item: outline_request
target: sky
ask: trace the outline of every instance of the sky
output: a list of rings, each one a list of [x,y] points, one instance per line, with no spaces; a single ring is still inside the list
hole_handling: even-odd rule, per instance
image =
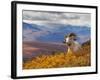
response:
[[[86,26],[90,27],[91,25],[91,14],[87,13],[78,13],[64,12],[51,12],[47,11],[49,12],[41,11],[34,11],[24,10],[23,13],[23,22],[29,23],[32,24],[45,25],[60,24],[71,25]]]
[[[40,41],[42,40],[53,41],[53,40],[57,42],[57,39],[59,39],[58,41],[60,40],[62,43],[64,35],[71,32],[74,32],[78,34],[78,36],[80,36],[82,41],[87,40],[89,38],[90,34],[91,18],[91,14],[87,13],[79,13],[63,12],[55,12],[39,11],[34,11],[24,10],[23,13],[23,22],[28,23],[28,25],[31,24],[36,24],[35,28],[36,27],[40,29],[40,30],[35,31],[25,29],[24,29],[23,33],[24,31],[24,40],[30,41],[33,40],[31,41],[35,40],[34,41],[40,40]],[[73,26],[70,29],[69,27],[68,29],[69,25]],[[79,28],[73,28],[77,26]],[[31,26],[34,28],[34,25]],[[25,26],[24,24],[23,28]],[[84,27],[85,29],[82,28]],[[79,27],[80,25],[80,29]],[[57,36],[54,36],[55,35]]]

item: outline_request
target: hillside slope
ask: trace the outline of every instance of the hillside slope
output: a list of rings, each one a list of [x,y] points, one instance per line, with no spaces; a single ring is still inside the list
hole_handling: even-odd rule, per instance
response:
[[[91,52],[90,47],[90,41],[87,42],[83,44],[85,45],[82,46],[83,50],[82,52],[85,52],[83,54],[79,53],[75,54],[71,52],[67,53],[68,54],[61,52],[63,53],[59,52],[58,52],[52,55],[44,55],[38,56],[35,58],[34,58],[31,60],[24,63],[23,64],[23,69],[32,69],[39,68],[37,69],[44,68],[52,68],[67,67],[75,67],[90,66],[91,65],[90,56],[90,50]]]

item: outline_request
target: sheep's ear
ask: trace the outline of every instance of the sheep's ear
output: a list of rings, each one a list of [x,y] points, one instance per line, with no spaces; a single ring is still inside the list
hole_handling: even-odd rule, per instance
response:
[[[63,43],[66,43],[66,40],[64,39]]]

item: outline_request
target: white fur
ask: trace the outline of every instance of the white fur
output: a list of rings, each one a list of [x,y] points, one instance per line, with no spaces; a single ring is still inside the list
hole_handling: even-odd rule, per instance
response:
[[[73,40],[68,37],[66,39],[66,43],[69,43],[70,41],[71,45],[67,47],[70,48],[71,51],[76,52],[77,52],[82,49],[81,44],[80,46],[79,42]]]

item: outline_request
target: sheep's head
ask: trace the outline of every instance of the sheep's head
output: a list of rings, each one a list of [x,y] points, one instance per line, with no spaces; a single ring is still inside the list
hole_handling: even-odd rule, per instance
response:
[[[76,35],[75,33],[71,33],[66,36],[65,37],[65,41],[68,46],[71,46],[73,42],[74,41],[75,41],[77,36]]]

